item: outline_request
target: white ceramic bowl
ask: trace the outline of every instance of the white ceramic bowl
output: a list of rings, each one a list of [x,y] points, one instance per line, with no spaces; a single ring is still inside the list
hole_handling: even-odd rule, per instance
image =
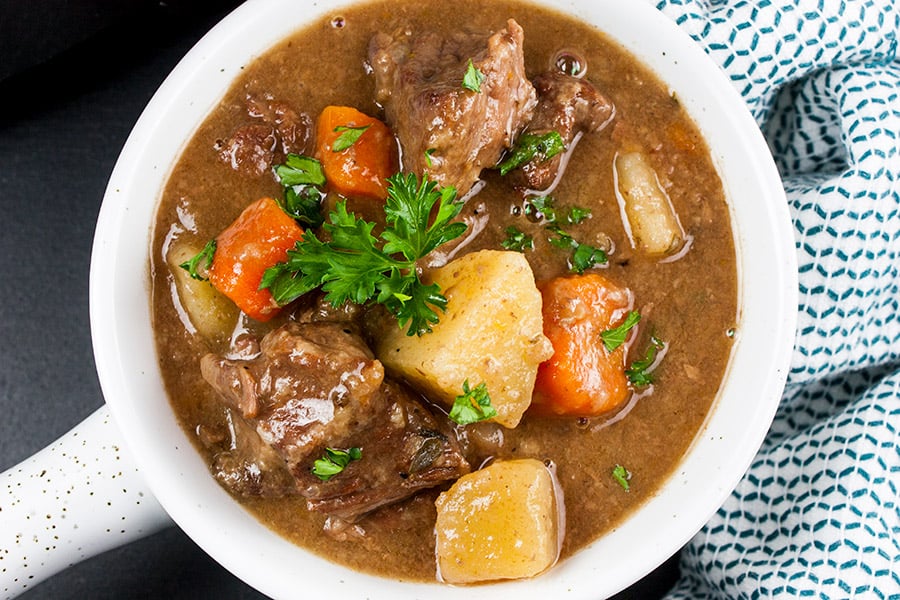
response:
[[[616,529],[537,579],[470,588],[402,583],[354,572],[311,554],[277,536],[247,513],[217,484],[175,419],[161,382],[150,321],[148,258],[151,225],[163,185],[182,147],[246,64],[308,21],[348,3],[307,0],[250,0],[221,22],[193,48],[161,86],[134,127],[112,175],[98,220],[91,271],[91,319],[96,362],[105,399],[133,460],[150,490],[170,517],[209,554],[237,576],[272,597],[407,598],[495,598],[498,593],[519,598],[602,598],[629,586],[674,554],[710,517],[736,485],[761,444],[776,409],[786,377],[796,319],[796,269],[793,237],[782,186],[765,142],[737,92],[696,43],[647,3],[612,0],[546,0],[542,3],[595,25],[618,41],[657,73],[674,91],[706,137],[726,191],[734,224],[739,272],[739,320],[733,356],[723,386],[705,426],[674,475],[656,495]]]

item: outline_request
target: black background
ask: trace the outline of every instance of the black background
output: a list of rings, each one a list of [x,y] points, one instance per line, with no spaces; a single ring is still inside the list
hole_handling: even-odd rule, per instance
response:
[[[171,68],[209,28],[239,3],[235,0],[172,0],[165,3],[137,0],[0,0],[0,311],[0,472],[42,449],[103,404],[91,352],[88,309],[88,277],[93,230],[105,187],[119,152],[140,112]],[[22,598],[173,598],[261,599],[260,595],[221,568],[176,527],[83,562],[29,590]],[[659,598],[677,579],[677,556],[617,598]]]

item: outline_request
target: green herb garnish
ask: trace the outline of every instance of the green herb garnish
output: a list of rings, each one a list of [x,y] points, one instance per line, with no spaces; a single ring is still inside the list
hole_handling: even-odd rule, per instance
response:
[[[577,224],[590,217],[591,213],[590,209],[587,209],[576,206],[570,208],[566,216],[566,222],[570,224]]]
[[[625,342],[630,331],[641,319],[641,315],[636,311],[631,311],[626,317],[625,321],[617,327],[601,332],[600,336],[602,341],[608,352],[613,352]]]
[[[332,143],[332,152],[340,152],[346,150],[358,141],[360,137],[371,125],[365,125],[356,127],[352,126],[338,126],[334,128],[333,132],[341,132],[337,139]]]
[[[353,447],[348,450],[342,450],[330,448],[326,448],[322,458],[315,460],[311,472],[322,481],[327,481],[344,470],[351,461],[357,460],[361,460],[361,449],[357,447]]]
[[[463,79],[462,86],[465,89],[473,92],[480,93],[481,91],[481,84],[485,81],[485,76],[479,69],[474,66],[473,61],[469,59],[465,74]]]
[[[508,226],[505,231],[507,238],[501,242],[501,246],[506,249],[522,252],[526,250],[533,250],[534,244],[532,236],[521,231],[514,226]]]
[[[647,386],[653,383],[652,371],[655,369],[657,360],[657,353],[665,348],[665,343],[655,336],[651,336],[651,343],[646,352],[644,358],[634,361],[626,368],[625,373],[631,383],[636,386],[641,387]]]
[[[319,188],[310,185],[286,186],[284,197],[279,203],[281,207],[289,216],[311,228],[318,228],[325,221],[321,211],[321,202],[324,194]]]
[[[468,380],[463,382],[463,393],[456,397],[448,417],[455,422],[461,425],[465,425],[489,419],[496,415],[498,411],[491,405],[491,401],[485,382],[481,383],[474,388],[470,388]]]
[[[623,466],[617,463],[612,471],[612,476],[627,493],[630,489],[629,481],[631,477],[631,473]]]
[[[287,154],[284,164],[275,167],[275,172],[283,186],[307,185],[324,186],[326,180],[321,164],[318,160],[307,156],[294,154]]]
[[[551,196],[533,197],[525,206],[525,214],[543,218],[545,229],[552,233],[547,242],[559,248],[572,250],[572,256],[569,266],[571,270],[579,274],[596,265],[606,263],[608,259],[607,253],[602,249],[579,242],[570,234],[563,229],[562,225],[575,225],[583,221],[591,216],[591,210],[575,206],[571,207],[564,213],[555,207],[555,199]]]
[[[547,240],[553,245],[560,248],[572,250],[572,256],[569,265],[570,270],[579,274],[596,265],[606,263],[608,259],[607,253],[602,249],[586,244],[580,243],[572,236],[563,230],[559,225],[553,224],[545,226],[553,235]]]
[[[384,305],[404,328],[409,324],[407,335],[424,335],[439,320],[435,309],[445,310],[447,301],[436,284],[426,285],[419,279],[415,263],[441,245],[461,235],[467,227],[464,223],[451,221],[460,213],[462,203],[456,201],[456,192],[452,187],[438,188],[436,183],[423,179],[420,185],[416,175],[398,173],[388,178],[388,197],[384,205],[386,226],[377,238],[371,233],[377,224],[366,221],[347,211],[345,201],[340,201],[323,226],[328,241],[321,241],[309,229],[288,254],[287,260],[267,269],[259,288],[269,288],[277,303],[283,305],[318,287],[325,291],[325,299],[336,307],[347,301],[363,304],[371,300]]]
[[[570,269],[579,274],[596,265],[606,263],[608,259],[607,253],[602,249],[589,245],[575,242],[574,250],[570,264]]]
[[[519,136],[513,149],[508,157],[498,165],[500,172],[502,176],[513,170],[534,159],[543,162],[552,158],[565,150],[565,144],[560,134],[554,130],[543,134],[535,134],[525,133]]]
[[[189,260],[179,265],[183,269],[187,270],[192,278],[201,281],[205,281],[209,278],[205,274],[211,266],[216,248],[216,240],[213,239],[208,241],[202,250],[196,255]]]

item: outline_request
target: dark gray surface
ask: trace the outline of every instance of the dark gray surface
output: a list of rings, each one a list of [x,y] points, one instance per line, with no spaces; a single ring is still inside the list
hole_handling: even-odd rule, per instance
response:
[[[88,311],[88,274],[94,224],[109,175],[133,123],[159,84],[184,53],[219,19],[238,3],[234,0],[157,2],[33,0],[4,0],[0,7],[0,253],[0,471],[7,469],[55,440],[102,404],[91,351]],[[23,599],[209,598],[230,599],[261,597],[210,559],[179,530],[174,528],[82,563],[31,589]],[[674,557],[645,580],[622,594],[618,598],[657,599],[675,580],[678,564]]]

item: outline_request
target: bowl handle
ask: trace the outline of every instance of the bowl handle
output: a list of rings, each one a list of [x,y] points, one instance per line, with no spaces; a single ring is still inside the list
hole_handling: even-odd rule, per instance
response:
[[[123,443],[121,434],[104,405],[56,442],[0,475],[0,597],[11,598],[58,572],[82,560],[156,532],[173,523],[146,486]]]

